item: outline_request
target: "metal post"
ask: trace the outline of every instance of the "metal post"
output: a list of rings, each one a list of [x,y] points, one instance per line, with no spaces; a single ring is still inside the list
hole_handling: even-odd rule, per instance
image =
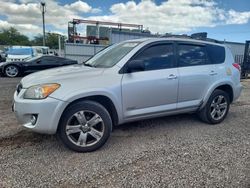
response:
[[[41,2],[40,6],[41,4],[40,8],[42,12],[43,27],[43,46],[45,46],[45,16],[46,8],[45,4],[46,6],[45,2]]]
[[[61,55],[61,35],[59,33],[58,38],[58,50],[59,48],[58,54],[60,58]]]
[[[97,22],[96,25],[96,38],[99,39],[100,35],[99,26],[99,22]]]
[[[74,32],[73,37],[73,43],[76,43],[75,36],[77,35],[76,24],[77,23],[73,22],[73,32],[74,30],[73,34]]]

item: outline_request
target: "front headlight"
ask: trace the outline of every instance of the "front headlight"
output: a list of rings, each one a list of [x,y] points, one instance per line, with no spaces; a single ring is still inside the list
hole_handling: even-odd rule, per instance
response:
[[[43,99],[47,97],[56,90],[60,87],[60,85],[55,83],[51,83],[53,84],[45,84],[32,86],[27,89],[24,94],[24,99]]]

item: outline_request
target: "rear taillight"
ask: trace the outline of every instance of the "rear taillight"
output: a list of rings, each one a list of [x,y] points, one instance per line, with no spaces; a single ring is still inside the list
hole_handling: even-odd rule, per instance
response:
[[[240,71],[241,71],[241,66],[237,63],[233,63],[233,66]]]

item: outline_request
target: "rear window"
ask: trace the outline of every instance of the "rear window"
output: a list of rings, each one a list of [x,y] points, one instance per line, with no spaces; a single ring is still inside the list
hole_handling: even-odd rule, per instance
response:
[[[225,60],[225,48],[221,46],[213,45],[208,44],[207,46],[207,50],[208,56],[209,59],[212,64],[219,64],[224,62]]]

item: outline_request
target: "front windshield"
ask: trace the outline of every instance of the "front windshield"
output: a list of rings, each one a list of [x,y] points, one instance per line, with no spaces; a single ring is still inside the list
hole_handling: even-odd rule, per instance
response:
[[[31,57],[26,59],[25,61],[28,62],[35,61],[40,58],[41,58],[41,55],[33,57]]]
[[[126,42],[115,45],[113,45],[105,49],[94,56],[86,62],[85,61],[85,65],[91,66],[93,67],[108,68],[113,66],[116,64],[126,55],[134,48],[140,43],[138,42]]]
[[[30,48],[10,48],[8,51],[8,55],[32,55],[32,49]]]

